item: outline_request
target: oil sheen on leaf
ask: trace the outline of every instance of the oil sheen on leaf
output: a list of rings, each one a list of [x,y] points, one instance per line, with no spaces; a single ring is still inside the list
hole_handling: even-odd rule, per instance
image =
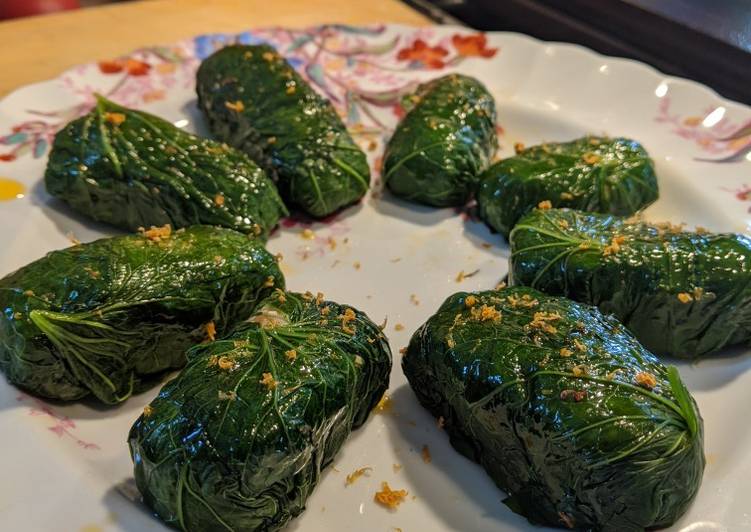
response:
[[[355,309],[308,295],[277,292],[263,302],[256,313],[229,337],[191,349],[187,366],[177,378],[168,383],[131,428],[129,439],[136,481],[145,501],[166,523],[187,531],[276,531],[304,510],[306,500],[318,482],[322,471],[332,460],[352,430],[362,425],[388,386],[392,358],[386,338],[372,321]]]
[[[534,523],[588,530],[642,531],[647,528],[668,526],[683,514],[699,489],[704,467],[702,419],[675,368],[666,368],[615,319],[602,314],[594,307],[547,295],[525,286],[471,294],[462,292],[449,297],[438,310],[413,336],[401,365],[421,404],[442,421],[455,449],[481,464],[499,487],[508,493],[507,505]]]
[[[615,314],[647,348],[659,355],[693,358],[751,339],[751,239],[745,235],[709,233],[705,231],[690,232],[669,224],[648,224],[615,216],[560,209],[535,210],[523,218],[511,233],[511,276],[513,283],[532,286],[548,293],[560,295],[598,306],[603,312]]]
[[[50,253],[0,280],[0,367],[10,382],[43,397],[65,400],[74,400],[90,395],[105,403],[118,403],[147,384],[149,378],[185,364],[185,349],[207,337],[205,325],[212,321],[217,334],[222,334],[253,311],[258,301],[277,287],[284,288],[284,280],[275,260],[258,240],[231,230],[204,226],[194,226],[186,230],[153,238],[143,235],[108,238]]]
[[[284,58],[268,45],[232,45],[219,50],[203,61],[197,73],[197,90],[200,106],[208,120],[212,132],[220,139],[241,149],[265,168],[276,180],[285,202],[315,217],[324,217],[360,199],[368,191],[370,175],[365,155],[350,136],[331,103],[318,95]],[[314,63],[308,72],[321,85],[325,85],[322,72]]]

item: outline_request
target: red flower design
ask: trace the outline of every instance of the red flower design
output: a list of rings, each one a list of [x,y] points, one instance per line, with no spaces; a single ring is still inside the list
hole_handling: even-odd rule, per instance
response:
[[[100,61],[98,64],[100,71],[105,74],[110,74],[119,73],[125,71],[128,75],[135,76],[147,75],[152,66],[143,61],[130,58],[126,59],[119,59],[107,61]]]
[[[452,37],[452,43],[456,50],[458,55],[466,57],[474,56],[477,57],[489,58],[496,55],[498,48],[487,48],[487,38],[485,34],[479,34],[464,36],[456,34]]]
[[[440,46],[429,46],[426,42],[421,39],[417,39],[413,42],[411,47],[404,48],[399,51],[397,55],[397,59],[403,61],[410,61],[417,62],[430,69],[439,69],[445,67],[445,62],[443,58],[448,55],[448,51],[444,48]]]

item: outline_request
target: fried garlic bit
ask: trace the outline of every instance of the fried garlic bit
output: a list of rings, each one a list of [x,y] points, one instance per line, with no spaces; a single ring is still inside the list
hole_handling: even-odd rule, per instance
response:
[[[352,326],[350,326],[350,323],[356,320],[356,314],[351,308],[347,308],[344,313],[340,317],[342,322],[341,327],[344,332],[351,335],[355,335],[355,328]]]
[[[593,165],[599,162],[600,162],[601,158],[598,154],[590,152],[583,154],[582,159],[586,164]]]
[[[405,500],[408,495],[407,491],[402,489],[400,490],[392,490],[387,482],[383,481],[381,485],[381,490],[375,493],[374,498],[375,502],[389,509],[395,509]]]
[[[469,308],[473,307],[477,302],[477,298],[473,295],[470,295],[465,298],[465,306]]]
[[[267,287],[268,288],[273,287],[275,283],[275,279],[273,275],[269,275],[266,279],[263,285],[263,287]]]
[[[237,112],[241,112],[244,111],[245,107],[242,101],[238,100],[237,100],[233,102],[227,101],[225,103],[225,107],[230,110]]]
[[[207,323],[203,326],[205,334],[205,341],[214,341],[216,337],[216,328],[215,324],[212,320]]]
[[[138,233],[142,236],[150,240],[155,242],[159,242],[163,239],[169,238],[172,233],[171,224],[167,224],[161,227],[151,226],[148,230],[141,227],[138,228]]]
[[[486,321],[490,321],[497,322],[501,320],[502,315],[500,311],[494,307],[484,304],[480,307],[474,306],[471,308],[470,312],[472,319],[482,322]]]
[[[262,375],[262,379],[258,382],[264,385],[269,391],[274,390],[277,386],[277,382],[274,378],[272,374],[268,372],[264,372]]]
[[[647,372],[638,372],[635,377],[635,381],[638,385],[642,387],[650,390],[654,388],[657,384],[655,376]]]
[[[431,463],[432,459],[432,458],[429,447],[426,443],[422,448],[421,453],[421,457],[424,463],[427,463],[425,464]]]
[[[561,319],[561,316],[557,313],[539,312],[535,312],[533,319],[527,326],[527,328],[540,330],[550,334],[554,334],[557,332],[557,328],[551,325],[549,322],[553,322]]]
[[[520,142],[516,142],[513,147],[516,154],[518,154],[524,151],[525,147],[524,143]]]
[[[122,113],[112,112],[104,112],[104,118],[107,122],[117,126],[121,124],[126,120],[126,116]]]
[[[537,206],[538,209],[543,210],[547,210],[552,208],[552,204],[550,200],[544,200],[540,202],[539,202]]]
[[[513,309],[518,307],[523,308],[531,308],[535,307],[539,305],[539,301],[533,298],[528,294],[524,294],[520,297],[512,294],[507,297],[508,304],[509,303]]]
[[[315,232],[308,228],[306,228],[302,231],[301,236],[301,238],[308,240],[312,240],[315,239]]]
[[[682,292],[678,294],[677,293],[677,297],[681,303],[688,303],[692,301],[694,299],[692,294],[686,292]]]
[[[569,357],[573,355],[573,351],[565,347],[560,349],[560,356],[565,358]]]
[[[146,405],[143,409],[143,415],[144,417],[148,417],[152,415],[154,410],[150,405]]]
[[[377,404],[375,408],[376,413],[386,413],[391,412],[393,408],[393,404],[391,399],[388,395],[384,393],[384,394],[380,400]]]
[[[607,256],[618,253],[623,245],[626,241],[626,237],[622,235],[615,235],[611,240],[610,244],[603,249],[603,256]]]
[[[285,351],[285,357],[286,357],[288,361],[293,362],[296,360],[297,356],[297,352],[294,348],[289,350]]]
[[[369,476],[368,473],[373,469],[370,467],[363,467],[358,469],[357,469],[351,473],[346,476],[345,482],[345,486],[348,486],[352,484],[357,481],[360,477],[365,476]]]

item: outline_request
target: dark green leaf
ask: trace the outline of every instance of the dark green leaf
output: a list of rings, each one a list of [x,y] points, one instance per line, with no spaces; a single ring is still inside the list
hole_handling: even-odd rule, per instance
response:
[[[304,510],[305,501],[353,428],[361,426],[388,386],[391,363],[389,347],[379,328],[360,311],[308,295],[277,292],[265,301],[244,326],[225,339],[193,348],[187,366],[176,379],[167,384],[130,430],[129,442],[134,462],[136,481],[146,503],[166,522],[184,530],[205,532],[211,530],[276,531]]]
[[[205,324],[213,320],[218,334],[225,332],[250,313],[261,298],[270,294],[274,286],[284,288],[284,280],[275,260],[258,241],[231,230],[204,226],[195,226],[163,237],[129,236],[109,238],[53,252],[0,280],[0,307],[5,311],[0,318],[0,366],[10,382],[45,397],[71,400],[91,395],[108,404],[125,400],[143,379],[183,365],[185,349],[206,337]]]
[[[360,199],[369,187],[370,173],[365,155],[352,139],[330,102],[319,96],[297,72],[269,45],[246,46],[234,45],[221,49],[203,61],[197,73],[197,89],[200,106],[208,120],[210,128],[217,137],[245,151],[278,180],[279,189],[285,201],[316,217],[323,217]],[[319,77],[322,73],[314,68],[311,72]]]
[[[497,162],[481,176],[477,199],[480,217],[494,230],[507,237],[514,225],[521,217],[544,201],[549,201],[553,207],[568,207],[586,211],[626,215],[632,214],[654,202],[658,196],[658,189],[652,161],[642,146],[633,140],[622,138],[606,138],[589,136],[565,143],[548,143],[523,150],[515,156]]]
[[[400,123],[388,144],[384,156],[384,180],[389,189],[395,194],[409,200],[440,207],[464,205],[476,188],[479,174],[486,169],[497,147],[495,127],[496,112],[493,97],[477,79],[457,74],[452,74],[431,81],[420,86],[410,100],[416,103]]]
[[[442,416],[453,446],[482,465],[500,488],[509,493],[509,506],[535,523],[589,530],[635,531],[671,525],[687,508],[698,490],[704,467],[702,423],[694,403],[676,374],[669,371],[613,318],[602,315],[598,309],[563,298],[552,297],[527,287],[517,287],[471,294],[461,292],[449,297],[435,314],[413,336],[401,365],[420,402],[436,417]]]
[[[197,224],[220,225],[241,231],[267,234],[287,212],[275,187],[262,169],[240,152],[220,143],[196,137],[151,114],[125,108],[99,96],[97,104],[90,113],[72,122],[57,134],[45,175],[45,184],[49,193],[64,200],[76,210],[96,220],[134,231],[140,227],[171,225],[176,228]]]
[[[551,294],[562,295],[600,307],[603,312],[614,314],[655,354],[694,358],[751,339],[751,240],[745,235],[685,232],[668,224],[649,224],[609,215],[554,209],[534,211],[523,218],[511,233],[511,278],[514,284],[529,285]]]

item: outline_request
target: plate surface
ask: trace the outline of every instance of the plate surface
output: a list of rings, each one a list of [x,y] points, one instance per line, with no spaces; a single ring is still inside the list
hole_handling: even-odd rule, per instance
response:
[[[82,219],[46,194],[42,180],[49,145],[60,126],[89,109],[97,91],[121,103],[153,112],[189,130],[207,134],[193,93],[194,73],[201,59],[226,42],[273,43],[336,106],[369,156],[374,170],[374,187],[362,203],[321,224],[287,219],[269,241],[269,249],[284,256],[283,266],[290,290],[324,291],[326,297],[362,308],[378,323],[388,316],[387,330],[395,357],[390,390],[391,406],[352,435],[308,502],[308,509],[288,530],[445,531],[536,530],[500,503],[504,497],[480,468],[454,452],[433,419],[420,408],[401,371],[399,349],[448,295],[459,290],[488,289],[507,273],[508,246],[465,213],[416,207],[382,193],[378,173],[383,145],[403,112],[399,99],[419,82],[454,70],[478,77],[497,98],[501,158],[512,154],[514,144],[566,140],[588,133],[630,136],[642,142],[652,155],[658,170],[661,199],[646,212],[648,218],[703,226],[718,231],[748,231],[751,221],[751,110],[690,81],[666,77],[644,65],[627,60],[604,57],[575,45],[544,43],[522,35],[505,33],[473,34],[463,27],[348,26],[255,30],[237,35],[208,35],[165,46],[144,49],[113,61],[79,66],[50,81],[23,87],[0,101],[0,177],[22,184],[17,199],[0,202],[0,276],[52,250],[67,246],[72,235],[85,242],[117,231]],[[167,530],[139,504],[134,502],[131,465],[125,440],[129,426],[158,389],[136,396],[117,408],[50,404],[18,391],[0,378],[0,429],[3,439],[0,467],[5,480],[0,484],[0,529],[24,531],[62,530],[80,532]],[[737,349],[694,364],[679,364],[681,373],[698,402],[705,421],[707,466],[699,496],[674,530],[737,530],[750,527],[751,428],[746,415],[751,399],[751,352]],[[408,500],[392,513],[374,504],[373,495],[383,481],[409,491]],[[345,475],[367,465],[373,472],[345,488]],[[316,233],[312,241],[301,237],[305,227]],[[423,462],[422,448],[427,445],[433,460]]]

